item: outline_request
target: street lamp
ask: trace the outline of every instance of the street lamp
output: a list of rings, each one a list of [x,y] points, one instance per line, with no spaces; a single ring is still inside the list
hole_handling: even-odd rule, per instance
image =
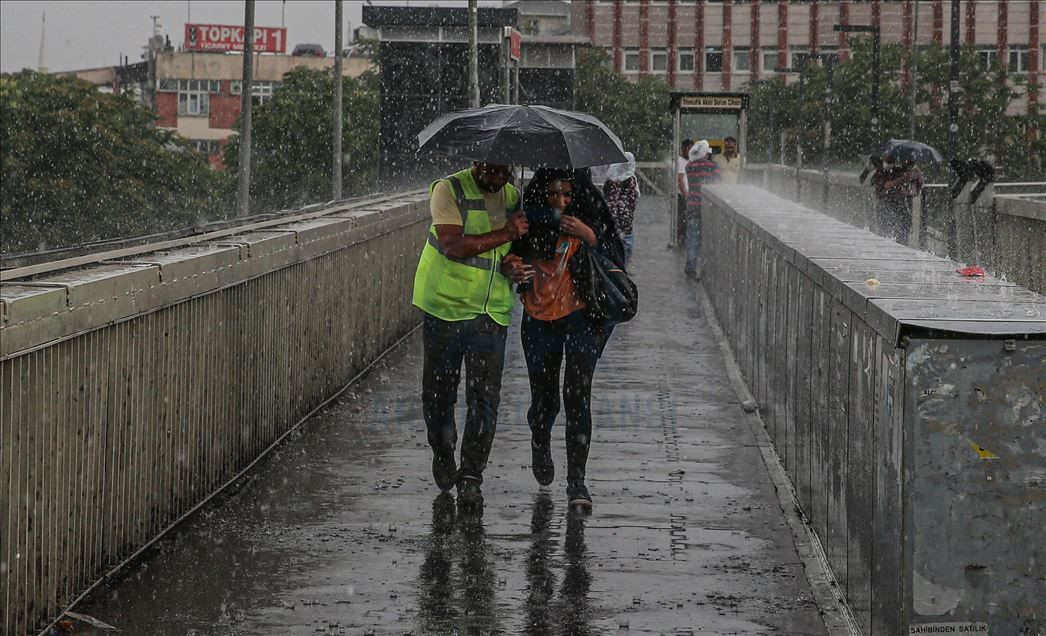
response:
[[[872,124],[875,143],[879,143],[879,101],[880,65],[880,27],[875,25],[835,24],[832,29],[836,32],[844,32],[873,33],[873,73],[872,96]]]

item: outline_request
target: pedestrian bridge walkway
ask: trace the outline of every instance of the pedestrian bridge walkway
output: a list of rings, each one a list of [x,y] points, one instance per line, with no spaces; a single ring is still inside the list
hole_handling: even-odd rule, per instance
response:
[[[888,244],[749,187],[721,187],[711,192],[705,235],[707,266],[701,286],[683,277],[681,255],[663,247],[668,233],[663,202],[648,198],[638,214],[635,277],[641,291],[641,315],[616,330],[596,373],[593,390],[594,440],[588,469],[596,508],[590,517],[568,514],[561,480],[542,493],[530,477],[526,377],[516,323],[510,332],[499,429],[486,476],[483,513],[460,513],[436,493],[420,413],[420,340],[408,295],[427,216],[424,193],[402,194],[247,227],[159,251],[115,254],[81,269],[5,274],[0,352],[0,530],[0,596],[4,633],[36,633],[82,595],[73,609],[132,633],[600,633],[615,631],[732,634],[898,633],[909,623],[962,622],[1035,629],[1045,619],[1031,564],[1043,562],[1033,537],[1044,519],[1031,500],[1042,461],[1042,380],[1044,298],[991,278],[968,299],[952,287],[942,260]],[[952,576],[978,564],[938,562],[941,518],[976,528],[987,519],[1007,533],[1007,547],[981,551],[992,567],[965,584]],[[951,497],[980,497],[973,522],[943,507],[942,486]],[[564,457],[561,425],[553,436],[559,468]],[[902,487],[902,466],[923,468]],[[888,296],[859,284],[875,277]],[[947,410],[959,402],[977,421]],[[934,401],[947,386],[958,399]],[[957,360],[971,375],[954,378]]]

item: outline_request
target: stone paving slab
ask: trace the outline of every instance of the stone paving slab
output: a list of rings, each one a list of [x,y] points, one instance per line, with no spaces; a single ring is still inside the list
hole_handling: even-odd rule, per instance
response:
[[[172,533],[110,585],[98,591],[75,609],[134,634],[387,634],[585,633],[826,634],[771,480],[690,282],[682,276],[681,254],[665,249],[665,215],[648,200],[638,214],[635,277],[641,293],[640,316],[616,331],[597,370],[593,390],[594,433],[588,473],[595,506],[588,517],[567,510],[562,476],[565,458],[561,415],[553,436],[558,478],[550,489],[539,489],[529,471],[529,433],[525,421],[529,392],[516,322],[510,332],[499,429],[486,474],[483,513],[460,511],[432,483],[420,409],[421,343],[417,332],[361,382],[293,435],[248,477]]]

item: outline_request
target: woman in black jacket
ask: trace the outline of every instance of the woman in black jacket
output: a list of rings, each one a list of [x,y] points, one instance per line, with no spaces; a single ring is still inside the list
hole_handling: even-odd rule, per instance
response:
[[[513,242],[511,253],[520,256],[533,270],[533,278],[519,289],[524,305],[521,338],[527,364],[532,396],[528,419],[532,434],[532,471],[542,486],[552,484],[555,474],[550,445],[551,431],[560,409],[559,376],[564,357],[566,362],[562,391],[566,410],[567,494],[570,505],[591,508],[592,500],[585,482],[586,467],[591,437],[591,385],[594,371],[612,329],[612,325],[590,318],[582,291],[588,283],[584,249],[598,250],[618,265],[622,264],[624,250],[609,209],[601,193],[592,183],[587,170],[572,171],[540,169],[524,191],[523,204],[530,227],[528,234]]]

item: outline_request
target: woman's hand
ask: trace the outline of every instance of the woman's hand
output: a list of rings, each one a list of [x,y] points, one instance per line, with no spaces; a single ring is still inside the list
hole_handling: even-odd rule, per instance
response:
[[[534,275],[534,271],[532,266],[525,263],[521,257],[515,254],[507,254],[502,261],[502,272],[514,282],[519,283],[527,282],[532,279]]]
[[[591,246],[597,245],[597,238],[593,230],[587,225],[574,216],[568,215],[564,215],[561,220],[561,229],[563,233],[580,238]]]

